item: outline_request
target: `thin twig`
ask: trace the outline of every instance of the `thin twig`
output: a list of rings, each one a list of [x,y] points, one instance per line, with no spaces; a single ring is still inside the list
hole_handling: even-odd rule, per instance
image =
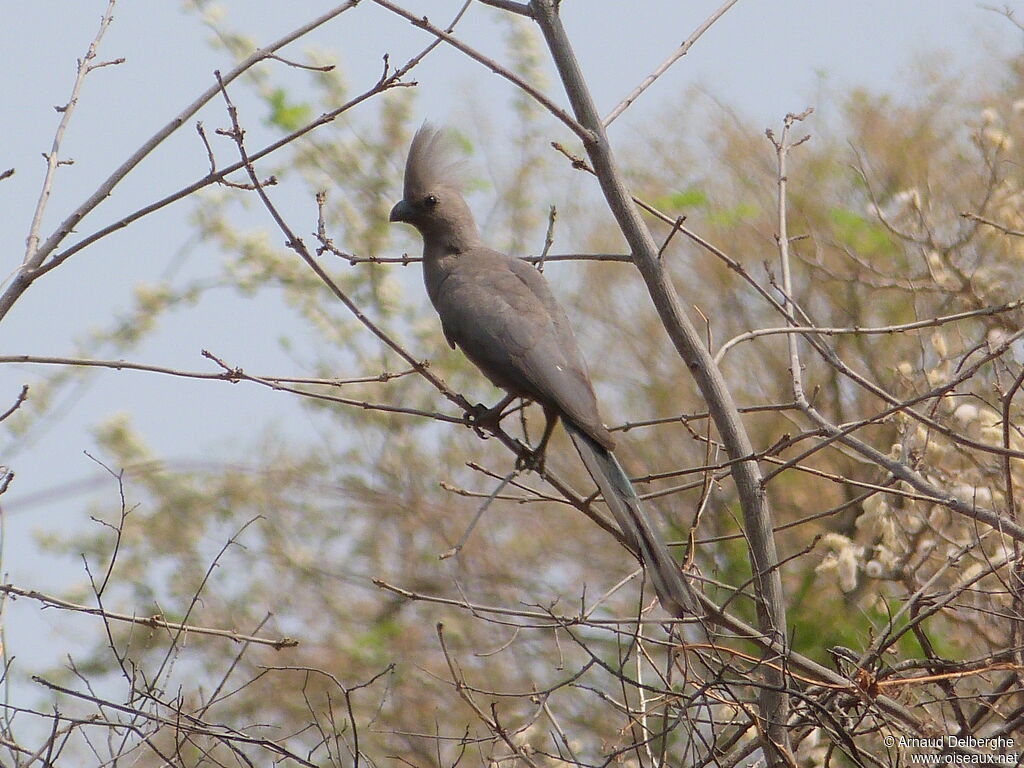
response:
[[[461,698],[465,701],[492,733],[501,738],[509,748],[523,763],[534,768],[538,768],[537,764],[529,755],[521,744],[517,744],[498,720],[496,710],[492,707],[492,713],[489,717],[477,703],[470,693],[458,668],[447,647],[444,634],[444,627],[443,623],[436,623],[436,632],[441,648],[450,671],[455,689]]]
[[[686,363],[709,407],[730,457],[747,456],[753,451],[751,440],[733,401],[729,387],[684,309],[660,259],[650,229],[645,225],[620,172],[588,85],[577,60],[554,0],[531,0],[531,6],[578,120],[594,137],[583,142],[608,204],[634,256],[660,318],[681,359]],[[761,484],[761,473],[756,461],[741,461],[730,467],[741,505],[757,595],[756,607],[760,629],[777,643],[783,658],[786,654],[786,607],[778,565],[779,560],[771,531],[773,526],[770,506]],[[759,692],[759,713],[766,738],[763,742],[771,768],[786,763],[781,756],[790,753],[785,725],[789,716],[784,677],[768,669],[766,684]]]
[[[29,389],[29,385],[23,385],[14,403],[0,415],[0,422],[4,421],[20,408],[23,403],[27,400]]]
[[[540,254],[535,263],[537,270],[543,272],[544,266],[548,258],[549,252],[554,242],[554,233],[557,216],[557,206],[551,205],[549,210],[548,223],[543,246]]]
[[[724,4],[706,19],[653,73],[648,76],[615,107],[601,122],[606,128],[634,102],[648,88],[676,62],[686,55],[699,38],[735,4],[738,0],[727,0]]]
[[[272,647],[276,650],[298,646],[299,641],[291,638],[274,639],[244,634],[233,630],[211,628],[169,621],[158,615],[148,616],[140,616],[115,612],[78,604],[34,590],[25,589],[11,584],[2,584],[0,588],[0,593],[14,597],[24,597],[54,608],[103,617],[110,620],[124,622],[152,628],[159,628],[192,634],[199,634],[226,638],[236,642],[248,642]]]
[[[1012,311],[1024,306],[1024,299],[1007,303],[978,309],[901,324],[885,326],[857,326],[839,327],[803,326],[797,325],[785,327],[755,329],[737,335],[724,344],[715,355],[716,362],[720,362],[731,348],[743,342],[759,337],[782,334],[811,334],[828,336],[843,335],[886,335],[937,327],[965,319],[992,316]]]
[[[1024,237],[1024,231],[1010,229],[1003,225],[974,213],[964,212],[959,215],[966,219],[981,223],[996,229],[1005,234],[1015,237]]]
[[[100,25],[84,56],[77,62],[77,73],[68,102],[62,107],[58,108],[61,117],[49,152],[44,154],[46,161],[46,171],[40,195],[36,205],[26,242],[26,250],[22,265],[29,267],[41,263],[41,259],[37,258],[42,222],[51,193],[56,172],[61,164],[60,151],[65,133],[77,106],[82,88],[86,77],[93,69],[91,62],[95,57],[100,43],[113,20],[113,11],[117,0],[109,0],[106,10],[101,19]],[[0,318],[4,314],[0,310]]]
[[[379,382],[383,383],[412,374],[412,369],[396,372],[383,371],[379,374],[350,378],[326,378],[267,375],[250,377],[240,369],[227,366],[217,361],[223,370],[219,372],[209,372],[191,371],[156,365],[122,360],[104,360],[88,358],[52,357],[29,355],[1,355],[0,364],[23,364],[46,365],[140,371],[191,379],[234,382],[251,379],[282,384],[300,384],[338,387],[347,385]]]
[[[510,82],[529,95],[569,128],[572,132],[585,141],[591,138],[591,133],[567,112],[556,104],[536,87],[526,81],[518,75],[489,57],[433,24],[424,16],[418,16],[412,12],[388,0],[372,0],[377,4],[404,18],[413,25],[437,37]]]
[[[312,762],[289,750],[273,740],[251,736],[243,732],[222,726],[212,726],[188,717],[180,708],[170,707],[175,713],[176,717],[168,717],[104,699],[54,683],[40,676],[32,676],[32,681],[55,692],[77,699],[94,703],[100,707],[114,710],[189,733],[211,737],[227,742],[237,742],[261,747],[308,768],[320,768],[317,764]],[[116,723],[118,728],[136,727],[121,723]],[[110,724],[99,721],[97,725],[110,727]],[[169,765],[173,763],[164,757]]]
[[[35,280],[92,242],[163,206],[215,181],[208,177],[158,202],[145,207],[84,239],[47,262],[43,263],[86,216],[111,195],[114,188],[146,157],[219,92],[218,86],[212,86],[154,134],[128,158],[82,203],[67,215],[47,239],[36,247],[29,247],[32,254],[25,262],[0,296],[0,321],[4,318],[12,306]],[[258,63],[268,58],[278,50],[356,5],[360,0],[348,0],[246,57],[223,77],[228,84]],[[264,150],[268,153],[294,139],[294,134]],[[395,81],[375,88],[374,94],[382,88],[394,87]],[[368,96],[364,96],[352,101],[357,103]],[[229,167],[221,175],[233,172]]]
[[[456,545],[439,556],[439,559],[447,559],[461,552],[466,542],[474,529],[485,512],[509,482],[511,482],[519,473],[519,469],[515,469],[505,476],[480,506],[470,524],[466,529]]]
[[[800,114],[789,114],[785,116],[781,138],[776,140],[772,131],[768,128],[766,135],[775,147],[778,167],[777,183],[778,189],[777,205],[778,219],[778,232],[776,237],[782,270],[784,299],[783,307],[788,313],[795,314],[789,253],[790,240],[788,232],[787,201],[787,162],[789,151],[808,140],[809,135],[795,142],[790,142],[789,135],[792,125],[805,119],[814,111],[809,108]],[[801,363],[797,336],[790,334],[787,338],[793,398],[802,408],[808,403],[803,387]]]

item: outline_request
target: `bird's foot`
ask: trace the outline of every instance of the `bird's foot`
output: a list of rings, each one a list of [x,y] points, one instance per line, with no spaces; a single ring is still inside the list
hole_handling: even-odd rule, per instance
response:
[[[543,473],[545,466],[545,451],[543,447],[533,450],[526,451],[516,459],[516,469],[523,472],[534,471],[539,474]]]
[[[484,431],[492,432],[496,431],[500,422],[503,408],[503,404],[490,408],[487,407],[480,402],[466,412],[466,424],[470,427],[481,437],[486,437]]]

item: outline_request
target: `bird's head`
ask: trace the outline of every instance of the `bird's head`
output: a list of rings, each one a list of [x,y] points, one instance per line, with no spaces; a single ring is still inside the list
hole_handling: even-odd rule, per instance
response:
[[[462,195],[457,165],[451,158],[450,147],[444,134],[425,123],[417,132],[411,145],[405,169],[404,196],[391,210],[390,221],[407,223],[415,227],[422,235],[427,246],[439,247],[446,252],[457,252],[479,245],[480,241],[475,221]]]

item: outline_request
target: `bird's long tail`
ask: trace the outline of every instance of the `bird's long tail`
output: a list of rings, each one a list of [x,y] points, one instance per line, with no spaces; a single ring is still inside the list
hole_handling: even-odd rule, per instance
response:
[[[667,612],[679,618],[702,617],[705,613],[696,594],[662,540],[655,531],[628,477],[613,454],[567,420],[563,420],[566,428],[589,473],[599,488],[627,543],[640,558],[654,586],[660,602]]]

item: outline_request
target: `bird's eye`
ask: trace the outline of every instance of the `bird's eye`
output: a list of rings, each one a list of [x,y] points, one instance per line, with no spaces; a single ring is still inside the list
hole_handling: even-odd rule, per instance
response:
[[[429,195],[425,197],[424,202],[428,207],[432,207],[436,206],[438,202],[438,198],[434,195]]]

